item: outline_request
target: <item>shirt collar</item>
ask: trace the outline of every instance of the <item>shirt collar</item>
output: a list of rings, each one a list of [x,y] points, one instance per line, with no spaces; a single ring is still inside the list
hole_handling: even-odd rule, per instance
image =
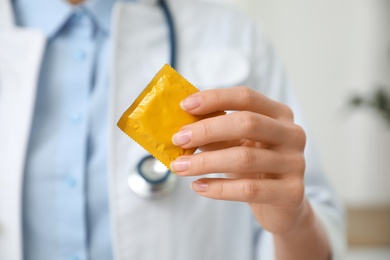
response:
[[[108,33],[110,31],[112,14],[112,10],[116,0],[87,0],[84,5],[90,12],[93,16],[99,27],[99,28]]]
[[[103,31],[108,32],[110,31],[112,9],[116,0],[87,0],[82,6],[72,6],[64,0],[37,0],[33,1],[29,0],[14,0],[13,3],[15,12],[16,24],[25,27],[35,28],[41,30],[49,37],[55,35],[69,18],[73,11],[79,8],[86,8]]]
[[[64,1],[52,0],[37,0],[33,1],[29,0],[14,0],[13,2],[15,13],[16,23],[21,26],[43,30],[46,35],[51,36],[57,32],[66,20],[69,15],[72,11],[72,7]]]

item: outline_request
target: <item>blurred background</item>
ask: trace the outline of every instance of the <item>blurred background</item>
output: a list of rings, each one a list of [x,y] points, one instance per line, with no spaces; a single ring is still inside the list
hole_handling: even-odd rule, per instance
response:
[[[248,13],[259,23],[274,46],[295,88],[307,120],[310,134],[316,145],[329,178],[331,182],[345,203],[348,213],[348,239],[349,249],[347,260],[375,259],[390,259],[390,98],[390,1],[385,0],[208,0],[226,3],[240,7],[243,11]]]

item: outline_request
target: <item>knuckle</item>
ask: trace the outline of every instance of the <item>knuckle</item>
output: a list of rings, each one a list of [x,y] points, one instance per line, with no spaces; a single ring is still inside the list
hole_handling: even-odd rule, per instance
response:
[[[299,142],[305,146],[307,137],[306,138],[306,134],[304,130],[301,126],[295,124],[294,126],[294,130],[296,138]]]
[[[203,120],[198,123],[201,125],[199,125],[201,133],[202,136],[208,138],[212,136],[214,131],[213,127],[212,126],[212,125],[207,123],[207,120]]]
[[[236,154],[237,164],[240,169],[244,169],[248,168],[248,166],[254,163],[256,159],[256,158],[253,154],[250,149],[247,149],[243,147],[243,148],[238,150]]]
[[[287,159],[286,168],[285,167],[286,172],[291,172],[289,173],[297,174],[297,176],[303,176],[305,172],[306,164],[305,158],[303,153],[297,153],[293,155],[286,156]]]
[[[243,101],[244,102],[248,102],[248,103],[253,101],[254,97],[254,90],[244,86],[239,86],[241,87],[238,87],[240,91],[241,97]]]
[[[209,92],[208,90],[208,95],[203,97],[204,100],[209,100],[211,102],[219,104],[221,101],[221,97],[218,91],[210,90]]]
[[[254,117],[253,113],[247,112],[241,112],[240,115],[238,122],[239,125],[247,132],[251,133],[257,130],[257,124]]]
[[[299,176],[303,176],[305,172],[306,164],[305,158],[303,154],[299,154],[298,156],[297,154],[294,164],[294,168],[295,172],[299,173]]]
[[[306,166],[306,162],[303,152],[301,155],[300,153],[299,160],[297,162],[296,169],[298,173],[302,176],[305,174]]]
[[[258,195],[259,191],[259,190],[257,186],[254,182],[246,182],[242,185],[242,189],[243,199],[244,201],[248,201],[250,202],[255,201]]]
[[[216,193],[219,196],[223,196],[225,191],[224,186],[224,184],[222,183],[215,183],[213,188],[214,188],[215,195]]]
[[[305,190],[304,181],[301,179],[297,179],[293,181],[292,181],[290,185],[289,190],[290,203],[294,203],[292,204],[297,205],[301,204],[304,199],[305,194]]]
[[[285,118],[290,120],[294,120],[294,113],[292,109],[288,106],[285,104],[281,103],[281,111],[280,109],[281,116],[279,117]]]
[[[200,156],[198,158],[198,163],[201,168],[202,173],[203,172],[207,172],[210,168],[210,161],[208,156],[203,156],[201,153]]]
[[[306,145],[306,138],[307,140],[306,134],[303,128],[300,126],[296,124],[293,124],[290,129],[291,130],[290,133],[292,133],[289,139],[291,144],[293,144],[299,150],[304,150],[304,149]]]

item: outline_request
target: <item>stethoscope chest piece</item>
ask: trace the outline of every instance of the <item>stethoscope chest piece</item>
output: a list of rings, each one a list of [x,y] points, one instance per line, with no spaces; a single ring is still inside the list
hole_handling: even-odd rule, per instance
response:
[[[178,177],[174,174],[160,162],[150,155],[148,155],[140,161],[135,169],[130,170],[128,177],[128,183],[129,187],[135,194],[141,198],[146,199],[156,199],[164,197],[173,192],[177,185]]]

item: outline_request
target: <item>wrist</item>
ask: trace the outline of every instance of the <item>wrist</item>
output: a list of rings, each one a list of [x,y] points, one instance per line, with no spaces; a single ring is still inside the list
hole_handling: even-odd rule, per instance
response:
[[[303,208],[301,214],[294,227],[285,233],[274,234],[275,247],[276,251],[277,259],[330,259],[330,245],[327,236],[323,227],[316,217],[309,202],[305,200],[302,206]],[[293,252],[294,257],[290,256]]]
[[[281,236],[285,237],[290,236],[295,236],[299,233],[301,233],[305,231],[305,230],[309,230],[315,225],[316,219],[315,215],[312,209],[310,204],[306,198],[302,203],[302,204],[298,210],[295,223],[291,228],[285,232],[277,234],[273,234],[276,236]]]
[[[302,204],[302,209],[301,214],[298,219],[297,223],[294,228],[289,232],[291,233],[298,233],[308,229],[311,229],[316,222],[316,218],[311,206],[308,200],[305,198],[304,202]]]

